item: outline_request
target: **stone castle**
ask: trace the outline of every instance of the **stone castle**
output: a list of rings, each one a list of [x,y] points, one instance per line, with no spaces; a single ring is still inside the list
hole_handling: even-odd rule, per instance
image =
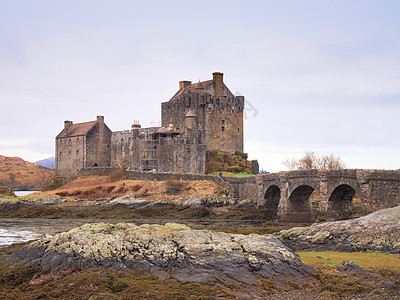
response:
[[[76,177],[81,170],[96,167],[117,167],[123,164],[133,170],[195,174],[205,174],[206,152],[210,150],[221,150],[233,154],[236,150],[243,152],[243,113],[245,102],[243,96],[235,96],[226,86],[223,81],[223,73],[215,72],[212,80],[192,84],[190,81],[180,81],[178,91],[169,101],[162,103],[161,127],[141,128],[139,121],[134,121],[130,130],[112,132],[105,123],[103,116],[98,116],[96,121],[75,124],[71,121],[65,121],[64,128],[56,137],[56,175],[67,177]]]

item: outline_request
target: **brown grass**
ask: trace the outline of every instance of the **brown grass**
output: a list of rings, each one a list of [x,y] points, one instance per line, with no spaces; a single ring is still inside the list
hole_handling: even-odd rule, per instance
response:
[[[225,190],[212,181],[189,181],[173,180],[161,181],[139,180],[121,180],[112,182],[108,176],[83,176],[61,187],[54,190],[41,193],[41,195],[49,195],[57,197],[63,197],[72,200],[104,200],[113,197],[122,196],[128,194],[132,194],[150,201],[157,199],[173,201],[182,197],[190,197],[196,195],[216,195],[223,194]]]

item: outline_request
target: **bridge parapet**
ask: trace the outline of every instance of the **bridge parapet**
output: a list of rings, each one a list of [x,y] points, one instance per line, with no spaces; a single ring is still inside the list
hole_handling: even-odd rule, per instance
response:
[[[301,170],[272,173],[243,178],[224,178],[234,187],[236,198],[241,199],[248,199],[260,206],[268,207],[277,218],[301,221],[317,219],[334,219],[347,217],[356,212],[360,214],[369,213],[378,209],[400,205],[400,171],[394,170],[376,170],[347,169],[343,170]],[[356,200],[352,200],[356,194]]]

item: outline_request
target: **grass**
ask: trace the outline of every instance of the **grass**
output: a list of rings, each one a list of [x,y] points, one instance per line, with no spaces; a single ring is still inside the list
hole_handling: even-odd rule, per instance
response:
[[[375,269],[385,269],[400,272],[400,257],[395,256],[397,255],[375,252],[354,252],[350,253],[346,252],[337,252],[326,251],[322,252],[297,252],[303,262],[310,265],[314,267],[319,267],[334,266],[339,264],[345,261],[351,261],[360,266],[361,268],[370,270]]]

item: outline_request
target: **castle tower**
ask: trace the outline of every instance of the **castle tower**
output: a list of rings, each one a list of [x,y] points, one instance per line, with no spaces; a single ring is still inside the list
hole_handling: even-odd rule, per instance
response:
[[[162,126],[166,127],[171,123],[179,127],[187,127],[186,114],[192,109],[197,116],[197,128],[203,131],[203,141],[208,151],[216,149],[228,152],[233,154],[236,150],[243,151],[243,113],[245,101],[243,96],[234,96],[224,83],[224,77],[223,73],[217,72],[212,73],[212,80],[205,81],[192,84],[190,81],[179,81],[179,89],[173,97],[167,102],[162,103]],[[189,126],[193,126],[192,122]]]

